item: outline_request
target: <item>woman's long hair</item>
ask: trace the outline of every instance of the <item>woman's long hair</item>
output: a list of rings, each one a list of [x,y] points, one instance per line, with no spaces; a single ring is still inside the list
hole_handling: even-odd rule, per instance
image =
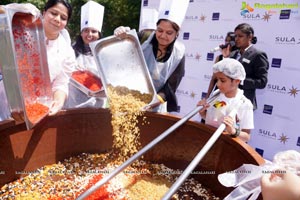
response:
[[[75,43],[72,45],[75,52],[76,57],[77,57],[81,54],[86,55],[92,55],[92,53],[89,45],[84,43],[84,42],[81,35],[79,34],[76,39]],[[99,32],[98,31],[99,37],[100,40],[102,38],[102,34]]]

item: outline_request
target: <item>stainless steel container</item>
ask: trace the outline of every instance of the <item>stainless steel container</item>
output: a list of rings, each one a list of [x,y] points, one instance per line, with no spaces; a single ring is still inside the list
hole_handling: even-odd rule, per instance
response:
[[[151,77],[146,64],[140,44],[135,30],[129,31],[124,38],[120,38],[115,36],[110,36],[99,40],[90,44],[90,46],[96,59],[96,63],[100,72],[101,78],[106,91],[109,84],[115,87],[118,86],[122,86],[126,87],[131,90],[137,90],[144,94],[148,94],[153,95],[152,101],[154,101],[156,93],[155,89],[153,85]],[[149,104],[154,102],[148,102]]]
[[[101,79],[95,74],[87,70],[84,70],[80,71],[74,71],[70,79],[70,83],[73,85],[85,94],[90,97],[97,97],[102,98],[106,96],[105,94],[104,87],[103,87]],[[75,73],[81,73],[86,75],[90,78],[86,78],[85,83],[80,82],[73,77],[74,72]],[[100,89],[93,90],[90,88],[90,84],[95,84]]]
[[[35,114],[26,109],[26,105],[39,104],[49,107],[52,100],[52,95],[49,71],[48,68],[44,31],[41,17],[33,16],[30,12],[30,7],[20,5],[16,8],[10,7],[5,7],[5,13],[0,15],[0,44],[1,48],[0,52],[0,65],[2,69],[3,79],[8,100],[11,112],[13,116],[19,116],[19,120],[24,120],[26,123],[27,129],[30,129],[44,117],[49,113],[39,113],[42,114],[33,120],[30,115]]]

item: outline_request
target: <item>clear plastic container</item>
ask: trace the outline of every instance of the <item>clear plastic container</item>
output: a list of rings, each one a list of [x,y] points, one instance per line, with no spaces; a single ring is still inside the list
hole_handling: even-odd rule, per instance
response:
[[[52,101],[52,94],[50,78],[48,67],[47,58],[45,39],[41,16],[36,16],[32,15],[29,8],[25,6],[25,8],[20,7],[14,8],[6,8],[4,14],[0,14],[0,45],[3,50],[0,55],[0,65],[2,69],[3,79],[11,114],[13,118],[19,121],[25,121],[27,129],[31,129],[48,114],[50,105]]]

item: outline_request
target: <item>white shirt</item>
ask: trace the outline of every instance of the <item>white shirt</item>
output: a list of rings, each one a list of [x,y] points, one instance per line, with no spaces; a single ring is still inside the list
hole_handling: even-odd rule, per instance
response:
[[[243,90],[238,89],[238,92],[236,96],[232,98],[228,98],[222,93],[212,102],[210,106],[207,110],[205,121],[205,123],[211,125],[215,127],[219,127],[223,121],[224,117],[229,115],[229,114],[232,110],[233,107],[237,107],[238,102],[242,104],[238,107],[236,118],[234,120],[238,119],[239,121],[239,125],[241,129],[254,129],[253,106],[251,102],[251,101],[246,98],[243,94]]]
[[[78,64],[81,68],[86,69],[99,76],[98,70],[94,56],[90,55],[79,54],[77,58],[76,59]]]
[[[69,78],[74,70],[77,64],[74,51],[70,44],[61,33],[60,33],[58,38],[54,40],[49,40],[46,42],[47,54],[48,66],[49,68],[50,78],[52,85],[52,91],[61,90],[67,94],[68,96],[68,88]]]

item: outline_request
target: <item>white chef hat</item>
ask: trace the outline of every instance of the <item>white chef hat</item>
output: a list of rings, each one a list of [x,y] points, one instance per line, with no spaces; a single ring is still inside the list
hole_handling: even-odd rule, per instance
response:
[[[141,12],[140,22],[139,31],[147,29],[156,29],[156,24],[158,20],[158,13],[157,9],[151,8],[143,8]]]
[[[167,19],[175,23],[180,27],[181,27],[183,20],[184,22],[186,12],[189,4],[189,0],[162,0],[160,1],[159,10],[159,15],[158,20],[163,19]]]
[[[224,59],[220,61],[213,65],[213,73],[221,72],[225,74],[227,76],[233,79],[236,79],[241,80],[241,84],[242,84],[246,76],[245,70],[243,66],[239,61],[232,58],[224,58]]]
[[[101,32],[103,23],[104,10],[104,6],[101,5],[95,2],[90,0],[81,7],[81,31],[85,28],[93,28]]]

